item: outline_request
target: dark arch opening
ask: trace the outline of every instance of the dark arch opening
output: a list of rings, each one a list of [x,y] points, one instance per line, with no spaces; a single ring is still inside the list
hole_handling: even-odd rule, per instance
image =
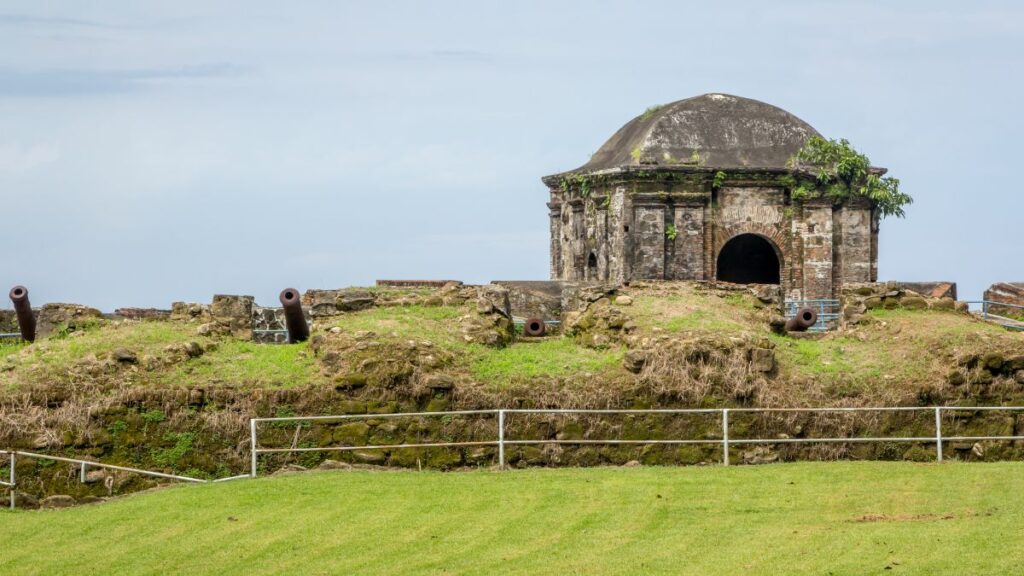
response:
[[[596,254],[592,252],[589,255],[587,263],[587,279],[596,279],[597,273],[597,266],[598,266]]]
[[[780,262],[774,247],[771,242],[760,236],[753,234],[741,234],[729,240],[723,247],[718,255],[716,271],[718,280],[741,284],[780,284]]]

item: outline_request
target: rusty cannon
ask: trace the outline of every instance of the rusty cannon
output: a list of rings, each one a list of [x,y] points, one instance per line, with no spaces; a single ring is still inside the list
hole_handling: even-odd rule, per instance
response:
[[[523,335],[530,337],[541,337],[545,335],[546,331],[546,324],[542,318],[530,318],[525,321],[523,328]]]
[[[804,332],[816,324],[818,318],[818,314],[816,310],[810,307],[799,308],[794,317],[787,320],[785,326],[786,332]]]
[[[284,309],[285,322],[288,335],[288,342],[293,343],[302,342],[308,339],[309,335],[309,327],[306,321],[301,305],[299,292],[293,288],[287,288],[280,293],[279,299]]]
[[[19,285],[14,287],[10,290],[9,296],[14,306],[19,327],[22,338],[28,342],[34,342],[36,334],[36,321],[32,311],[28,296],[28,290],[23,286]]]

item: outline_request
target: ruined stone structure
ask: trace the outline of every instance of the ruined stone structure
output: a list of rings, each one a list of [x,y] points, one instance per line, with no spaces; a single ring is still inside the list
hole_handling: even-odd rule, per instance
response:
[[[993,304],[989,306],[989,311],[996,314],[1008,315],[1014,318],[1024,318],[1024,297],[1024,282],[999,282],[991,285],[984,293],[983,299],[990,302],[1007,304],[1010,306],[1001,306]]]
[[[743,283],[780,284],[787,300],[834,298],[845,283],[876,281],[879,211],[862,197],[838,202],[826,198],[798,201],[790,197],[799,174],[788,166],[790,159],[817,131],[785,110],[754,100],[722,94],[706,94],[649,110],[629,122],[610,138],[584,167],[542,178],[550,190],[551,278],[560,280],[622,282],[638,279],[715,280]]]

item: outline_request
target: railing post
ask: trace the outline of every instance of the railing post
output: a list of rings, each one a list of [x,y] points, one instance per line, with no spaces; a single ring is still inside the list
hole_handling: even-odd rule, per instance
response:
[[[937,451],[937,462],[943,462],[943,443],[942,438],[941,415],[941,407],[935,407],[935,419]]]
[[[255,418],[250,418],[250,434],[251,464],[250,477],[255,478],[257,474],[257,422]]]
[[[983,301],[982,304],[983,318],[987,320],[988,318],[988,301]]]
[[[722,423],[723,445],[723,466],[729,466],[730,462],[729,455],[729,436],[728,432],[729,422],[728,415],[729,417],[729,409],[722,409]]]
[[[505,447],[504,440],[504,430],[505,410],[501,408],[498,412],[498,448],[499,470],[503,470],[505,465],[505,458],[504,451]]]
[[[9,453],[9,462],[10,468],[9,472],[10,494],[10,509],[14,510],[16,506],[16,475],[15,471],[16,461],[16,456],[14,450]]]
[[[85,484],[86,480],[86,472],[87,464],[84,462],[82,462],[80,468],[80,482]]]

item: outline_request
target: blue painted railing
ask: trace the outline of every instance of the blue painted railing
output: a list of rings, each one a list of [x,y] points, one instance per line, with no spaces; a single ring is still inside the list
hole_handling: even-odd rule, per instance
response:
[[[840,316],[840,303],[838,299],[812,299],[808,300],[793,300],[785,302],[785,314],[787,320],[795,317],[798,311],[805,307],[809,307],[814,308],[818,314],[817,322],[807,331],[814,332],[825,332],[834,327]]]
[[[996,307],[1015,309],[1020,311],[1020,315],[1024,318],[1024,306],[994,301],[982,300],[978,301],[965,301],[970,305],[981,305],[981,317],[986,320],[992,321],[1012,330],[1024,330],[1024,320],[1017,320],[1013,318],[1008,318],[991,312],[991,308]]]

